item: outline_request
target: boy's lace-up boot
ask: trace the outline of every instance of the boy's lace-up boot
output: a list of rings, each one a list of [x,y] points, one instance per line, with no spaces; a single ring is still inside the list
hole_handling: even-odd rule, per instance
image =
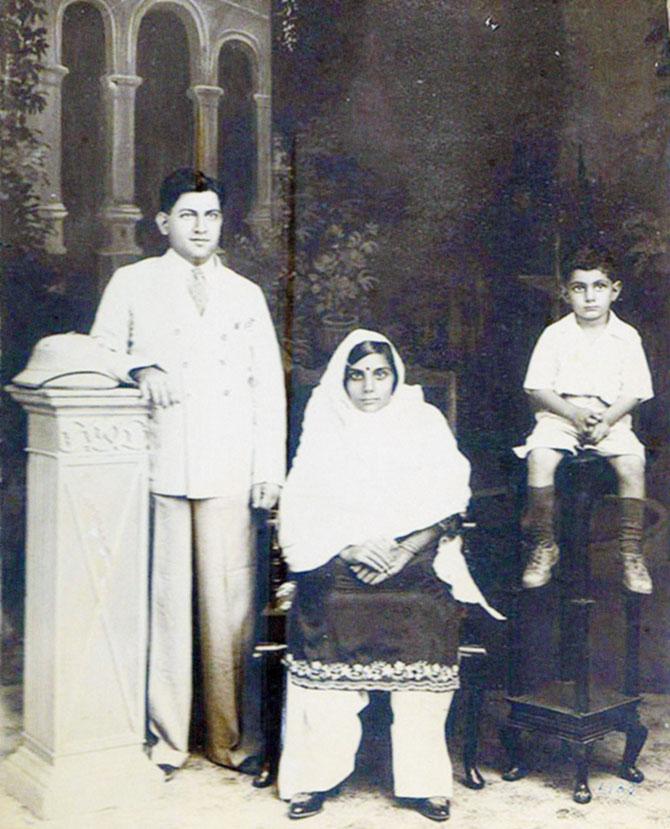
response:
[[[620,554],[623,565],[623,585],[632,592],[648,595],[652,593],[653,587],[652,581],[641,549],[644,524],[644,500],[635,498],[620,498],[620,525],[619,540]]]
[[[548,583],[551,577],[551,569],[559,560],[559,549],[554,539],[554,507],[555,499],[553,486],[539,487],[528,486],[527,502],[522,521],[522,528],[524,539],[524,546],[530,553],[522,578],[522,583],[525,588],[538,588]]]
[[[523,573],[522,582],[524,588],[538,588],[547,584],[551,578],[551,571],[559,559],[559,549],[557,543],[544,541],[535,545],[532,549],[529,560]]]

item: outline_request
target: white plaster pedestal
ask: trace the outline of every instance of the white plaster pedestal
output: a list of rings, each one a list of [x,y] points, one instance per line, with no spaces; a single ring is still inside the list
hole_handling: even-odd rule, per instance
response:
[[[146,445],[146,408],[135,389],[90,390],[74,389],[35,390],[11,386],[7,389],[28,413],[28,450],[24,728],[22,745],[0,765],[0,782],[8,792],[41,818],[53,818],[123,805],[159,795],[163,776],[144,754],[148,576],[148,465]]]

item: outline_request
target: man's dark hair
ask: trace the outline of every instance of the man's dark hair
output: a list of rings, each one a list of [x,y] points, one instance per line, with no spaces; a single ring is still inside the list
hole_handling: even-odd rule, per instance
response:
[[[582,247],[573,254],[568,261],[563,276],[563,281],[567,283],[575,270],[598,270],[605,274],[614,282],[615,261],[611,251],[600,245]],[[617,275],[616,280],[620,279]]]
[[[398,373],[393,356],[392,350],[388,343],[381,341],[372,341],[366,340],[356,345],[350,352],[347,358],[347,367],[355,365],[358,361],[371,354],[380,354],[385,358],[393,374],[394,379],[393,384],[393,391],[395,391],[398,381]],[[345,376],[344,381],[346,385],[347,373],[345,369]]]
[[[226,198],[222,183],[206,175],[201,171],[190,168],[180,168],[167,176],[161,184],[159,198],[161,212],[169,213],[174,205],[182,194],[192,192],[198,192],[213,191],[217,196],[222,207]]]

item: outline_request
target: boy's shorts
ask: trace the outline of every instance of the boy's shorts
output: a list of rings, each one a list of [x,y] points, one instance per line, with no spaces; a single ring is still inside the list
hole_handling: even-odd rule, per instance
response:
[[[630,415],[626,415],[612,426],[609,434],[597,444],[581,445],[576,429],[570,420],[546,411],[540,411],[535,414],[536,425],[523,446],[515,447],[513,451],[520,458],[525,458],[535,448],[550,448],[577,454],[579,449],[588,449],[604,457],[610,457],[626,455],[633,455],[645,460],[645,448],[631,429],[632,419]],[[602,412],[608,408],[599,398],[589,397],[566,397],[566,400],[576,405]]]

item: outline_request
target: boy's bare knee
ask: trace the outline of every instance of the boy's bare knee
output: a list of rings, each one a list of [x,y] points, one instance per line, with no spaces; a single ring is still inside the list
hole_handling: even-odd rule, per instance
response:
[[[645,464],[644,459],[631,455],[627,455],[610,458],[610,461],[618,476],[625,479],[632,478],[643,478],[645,473]]]
[[[529,485],[538,487],[552,485],[555,472],[563,454],[556,450],[548,448],[536,448],[531,451],[528,456],[528,479]]]
[[[634,497],[643,497],[643,493],[645,478],[645,463],[644,459],[631,455],[609,458],[610,462],[616,473],[619,483],[620,494],[625,495],[631,495]]]

